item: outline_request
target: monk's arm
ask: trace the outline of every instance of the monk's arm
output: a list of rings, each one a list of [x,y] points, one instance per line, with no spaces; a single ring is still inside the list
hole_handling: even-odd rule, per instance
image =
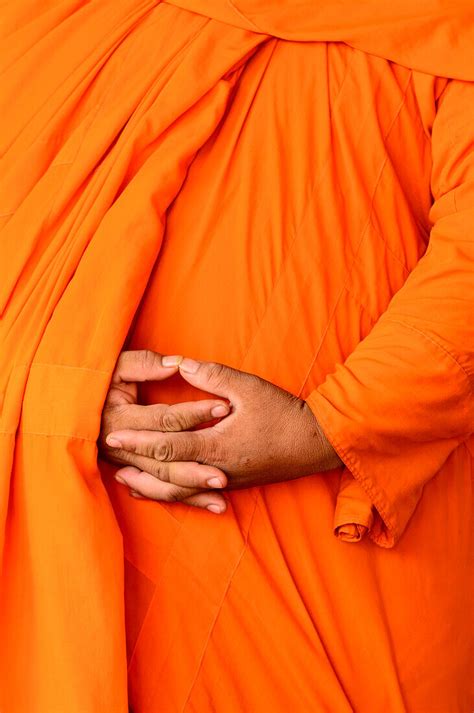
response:
[[[355,350],[306,400],[333,446],[376,509],[376,526],[371,533],[374,540],[384,546],[393,546],[402,534],[419,500],[423,486],[440,468],[454,449],[468,439],[474,428],[474,84],[453,80],[448,84],[439,101],[432,131],[432,172],[431,183],[434,200],[430,213],[432,227],[427,251],[367,337]]]

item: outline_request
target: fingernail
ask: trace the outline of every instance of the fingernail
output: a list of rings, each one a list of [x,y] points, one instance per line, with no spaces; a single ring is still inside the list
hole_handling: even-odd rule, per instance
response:
[[[221,488],[223,487],[223,483],[220,478],[216,477],[212,477],[214,478],[210,478],[207,482],[207,485],[212,488]]]
[[[216,514],[220,514],[224,512],[225,509],[223,505],[212,504],[207,506],[207,509],[211,512]]]
[[[115,475],[114,477],[117,482],[124,485],[127,485],[126,481],[120,476],[119,475]]]
[[[106,438],[106,442],[110,447],[117,448],[121,448],[122,446],[121,442],[117,439],[113,437],[109,436]]]
[[[183,360],[183,356],[177,355],[173,355],[171,356],[163,356],[161,360],[162,366],[167,367],[175,367],[179,365],[180,365]]]
[[[179,369],[187,373],[196,373],[200,365],[199,362],[189,358],[184,358],[179,365]]]
[[[137,499],[144,499],[142,495],[139,493],[135,491],[131,490],[132,491],[129,491],[130,496],[131,496]]]
[[[222,404],[216,406],[212,408],[211,413],[212,417],[222,417],[228,414],[229,412],[229,408],[226,404]]]

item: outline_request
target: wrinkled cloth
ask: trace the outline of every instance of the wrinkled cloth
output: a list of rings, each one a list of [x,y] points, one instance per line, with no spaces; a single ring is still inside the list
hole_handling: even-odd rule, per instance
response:
[[[0,618],[0,709],[13,713],[118,713],[183,712],[390,711],[461,713],[472,708],[472,522],[474,322],[474,58],[474,11],[471,3],[332,3],[181,0],[176,2],[22,0],[5,8],[2,32],[0,366],[2,576]],[[147,348],[217,361],[258,374],[308,401],[345,467],[290,482],[229,494],[229,511],[220,518],[183,506],[136,501],[112,479],[114,468],[96,458],[101,411],[117,356],[123,348]],[[201,396],[176,376],[167,382],[142,386],[142,403],[172,403]]]

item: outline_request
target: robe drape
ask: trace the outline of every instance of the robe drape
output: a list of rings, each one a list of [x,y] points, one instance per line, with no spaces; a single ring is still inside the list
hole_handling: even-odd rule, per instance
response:
[[[0,600],[0,710],[15,713],[133,713],[297,711],[459,713],[472,709],[472,522],[474,323],[474,12],[470,3],[332,3],[183,0],[176,2],[22,0],[5,8],[2,33],[0,367],[2,573]],[[229,494],[230,508],[222,518],[184,506],[134,501],[112,478],[114,469],[96,457],[101,411],[117,356],[124,345],[218,361],[258,374],[307,400],[346,467],[291,482]],[[142,403],[175,402],[200,396],[179,378],[141,388]]]

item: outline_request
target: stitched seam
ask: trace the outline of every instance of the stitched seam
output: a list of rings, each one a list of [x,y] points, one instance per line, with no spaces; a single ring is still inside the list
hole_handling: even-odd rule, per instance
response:
[[[247,530],[241,553],[240,554],[232,572],[229,577],[229,580],[223,594],[214,619],[205,641],[199,663],[187,697],[181,710],[181,713],[184,713],[191,697],[202,667],[209,642],[215,627],[219,618],[220,613],[235,575],[247,550],[247,548],[251,527],[256,513],[259,495],[257,490],[254,501],[254,506]]]
[[[383,243],[387,251],[400,265],[406,273],[409,273],[410,271],[407,265],[403,259],[398,256],[392,248],[391,248],[382,232],[375,226],[372,220],[372,216],[371,214],[370,223],[373,229],[376,236],[377,235]]]
[[[134,645],[129,657],[127,665],[127,673],[129,674],[134,665],[139,645],[146,629],[148,619],[149,619],[156,604],[160,582],[160,577],[162,577],[169,560],[174,554],[175,548],[181,534],[189,512],[189,509],[182,520],[173,517],[175,521],[180,524],[174,536],[173,543],[170,547],[165,559],[161,567],[161,572],[155,583],[155,589],[149,603],[148,608],[142,621],[141,627],[135,640]],[[129,556],[127,557],[131,564],[141,571],[139,565],[133,563]],[[139,537],[152,544],[154,543],[141,535]],[[158,505],[166,504],[157,501]],[[164,508],[167,513],[169,514],[168,510]]]
[[[30,369],[37,366],[57,368],[84,371],[108,375],[112,373],[111,371],[92,368],[72,365],[55,363],[41,362],[32,362]],[[28,365],[17,365],[21,367],[28,368]]]
[[[346,272],[346,277],[343,285],[336,299],[325,329],[316,350],[298,394],[299,397],[310,375],[331,325],[340,302],[350,278],[352,271],[368,229],[371,223],[371,219],[373,210],[375,197],[389,158],[387,149],[385,147],[385,153],[373,191],[366,224],[362,230],[361,237],[350,266]],[[411,72],[402,97],[398,107],[383,139],[384,145],[397,121],[401,111],[406,101],[407,92],[411,82],[412,74]]]
[[[279,537],[275,535],[275,546],[277,550],[285,569],[285,572],[291,584],[299,605],[302,617],[309,628],[311,632],[305,631],[304,636],[307,641],[312,645],[314,636],[318,639],[322,650],[333,668],[333,671],[346,702],[349,707],[350,713],[355,713],[350,705],[349,696],[347,689],[342,680],[339,671],[336,670],[335,662],[328,642],[315,621],[308,606],[308,597],[302,592],[290,560],[285,552]],[[258,490],[257,511],[267,519],[269,527],[274,535],[276,534],[275,523],[278,519],[272,511],[267,505],[262,495],[261,489]]]
[[[344,288],[347,292],[356,305],[369,317],[372,323],[373,327],[379,317],[372,315],[370,310],[360,299],[357,293],[353,291],[352,287],[346,284],[345,283]]]
[[[259,336],[260,331],[271,308],[275,294],[288,269],[288,264],[291,259],[300,231],[304,225],[308,210],[316,198],[318,189],[325,178],[328,165],[331,159],[331,151],[329,146],[327,152],[327,157],[319,175],[315,176],[314,181],[311,186],[297,227],[294,228],[294,233],[283,260],[278,274],[269,293],[264,311],[255,328],[254,335],[249,344],[241,360],[241,369],[245,364],[247,358]],[[350,68],[348,59],[346,61],[344,75],[338,88],[337,93],[330,107],[330,112],[332,113],[341,95],[346,79],[349,75]]]
[[[68,433],[56,433],[33,431],[19,429],[17,433],[20,435],[37,436],[39,437],[64,438],[91,442],[92,443],[96,443],[96,439],[81,435]]]

